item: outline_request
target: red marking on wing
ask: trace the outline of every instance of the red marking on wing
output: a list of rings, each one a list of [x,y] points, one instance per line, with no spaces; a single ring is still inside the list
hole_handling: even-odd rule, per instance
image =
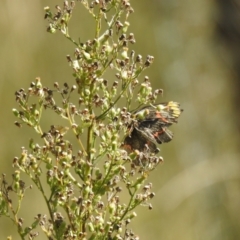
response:
[[[160,119],[165,122],[168,123],[168,120],[163,117],[160,112],[157,111],[156,113],[156,117],[159,119]]]
[[[152,135],[156,136],[154,137],[157,137],[166,131],[164,130],[160,131],[158,131]]]
[[[123,148],[127,151],[132,151],[132,146],[128,144],[124,144],[123,146],[122,144],[122,148]]]

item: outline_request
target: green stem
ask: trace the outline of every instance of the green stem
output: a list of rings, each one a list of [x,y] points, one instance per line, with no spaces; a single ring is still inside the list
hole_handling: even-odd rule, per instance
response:
[[[131,83],[132,79],[131,78],[120,93],[118,97],[116,99],[110,106],[107,110],[105,110],[102,114],[97,117],[96,116],[96,120],[99,120],[105,117],[106,115],[111,109],[119,100],[125,92],[130,83]]]
[[[77,140],[85,156],[89,156],[88,155],[81,141],[75,128],[72,128],[72,129],[74,133],[77,138]],[[71,127],[73,126],[74,122],[69,111],[69,104],[66,109],[67,116]]]
[[[99,42],[103,41],[105,37],[105,35],[107,35],[110,29],[112,29],[113,26],[116,21],[120,16],[122,13],[122,12],[120,9],[119,12],[116,13],[112,18],[108,24],[108,28],[98,39]]]
[[[15,212],[11,203],[7,200],[9,208],[10,208],[12,213],[14,217],[14,218],[13,220],[10,216],[10,218],[17,227],[18,234],[19,234],[22,240],[23,240],[25,239],[23,234],[21,230],[23,229],[19,227],[18,222],[17,212]]]
[[[96,19],[96,29],[95,38],[98,39],[99,38],[99,34],[101,29],[101,22],[102,12],[99,8],[99,12],[98,15]]]
[[[106,175],[98,189],[97,188],[96,194],[99,194],[102,187],[106,181],[107,178],[108,180],[108,176],[109,176],[113,166],[112,162],[111,165],[110,164],[109,169]]]
[[[93,140],[93,135],[92,131],[93,125],[91,124],[92,125],[88,128],[87,143],[87,154],[88,162],[91,163],[92,163],[91,155],[91,151]],[[88,178],[88,175],[90,172],[91,167],[87,164],[85,164],[86,168],[86,172],[84,174],[85,176],[84,177],[85,179]]]
[[[132,210],[134,209],[134,207],[130,208],[131,205],[134,197],[137,191],[136,189],[135,192],[132,194],[127,207],[126,209],[122,215],[119,221],[123,220],[123,219],[126,215],[128,213]]]
[[[47,206],[51,219],[51,220],[54,225],[54,219],[52,210],[49,202],[50,202],[46,196],[44,192],[44,190],[41,183],[40,179],[39,179],[37,175],[35,179],[30,175],[29,175],[30,177],[33,181],[42,194]]]
[[[75,45],[79,48],[81,48],[79,44],[67,34],[64,34],[65,37],[69,40]]]

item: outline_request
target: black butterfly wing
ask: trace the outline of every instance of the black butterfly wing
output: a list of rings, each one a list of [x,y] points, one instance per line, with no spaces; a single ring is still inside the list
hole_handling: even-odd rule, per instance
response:
[[[139,124],[139,128],[146,138],[148,138],[148,140],[154,142],[152,143],[156,143],[160,144],[165,143],[171,141],[173,137],[173,133],[167,128],[169,125],[170,124],[164,124],[158,119],[153,120],[155,121],[148,120],[150,121],[143,121]]]
[[[149,129],[144,129],[134,128],[129,136],[126,137],[124,141],[124,146],[123,144],[124,149],[130,152],[134,150],[138,150],[142,152],[149,151],[149,152],[158,153],[159,151],[159,150],[156,145],[157,142],[156,141],[149,131]]]
[[[182,109],[180,109],[180,104],[176,102],[170,101],[172,102],[162,103],[152,106],[147,106],[138,111],[134,113],[135,118],[140,122],[145,121],[155,121],[156,119],[163,124],[169,126],[176,122],[182,111]]]

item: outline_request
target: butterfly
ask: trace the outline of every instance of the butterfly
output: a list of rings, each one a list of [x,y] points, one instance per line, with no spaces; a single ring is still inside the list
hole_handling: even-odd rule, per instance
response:
[[[129,130],[127,135],[124,140],[123,147],[126,151],[130,152],[136,150],[143,152],[147,151],[153,153],[158,153],[159,149],[157,148],[157,144],[165,143],[171,141],[173,137],[173,133],[168,129],[173,123],[177,123],[178,118],[183,110],[180,108],[180,104],[176,102],[170,101],[171,102],[162,103],[154,105],[147,106],[137,111],[133,112],[133,121],[129,124],[128,128]]]

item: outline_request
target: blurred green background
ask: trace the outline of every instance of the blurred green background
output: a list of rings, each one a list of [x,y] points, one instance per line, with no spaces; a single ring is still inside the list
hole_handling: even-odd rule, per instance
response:
[[[132,225],[134,232],[139,234],[140,239],[189,240],[233,240],[240,239],[240,167],[239,134],[240,100],[239,96],[240,76],[239,52],[240,38],[240,6],[237,1],[181,0],[154,0],[148,1],[132,0],[132,5],[136,12],[128,19],[131,23],[130,32],[134,32],[137,42],[134,46],[136,53],[146,56],[147,54],[154,55],[155,59],[153,66],[144,73],[150,77],[154,87],[164,89],[163,101],[173,100],[180,102],[184,111],[177,125],[172,128],[175,133],[173,142],[161,146],[161,153],[165,161],[150,177],[156,197],[152,200],[153,210],[142,207]],[[22,1],[2,0],[0,11],[0,122],[0,171],[10,175],[13,171],[11,167],[13,157],[20,154],[20,146],[27,146],[29,138],[35,136],[33,131],[27,128],[19,129],[13,125],[15,119],[11,111],[16,105],[14,98],[14,92],[22,87],[26,89],[36,76],[40,76],[44,85],[52,86],[53,81],[74,83],[71,73],[71,69],[67,64],[65,56],[73,53],[74,46],[68,41],[58,34],[52,35],[46,32],[47,22],[43,20],[45,6],[53,7],[57,4],[62,5],[62,1]],[[70,29],[75,38],[80,36],[82,41],[93,38],[90,19],[84,8],[78,2]],[[46,210],[42,203],[40,195],[33,190],[30,194],[31,198],[24,205],[26,212],[21,212],[26,219],[29,212],[33,215]],[[0,218],[0,239],[5,239],[9,235],[15,236],[14,239],[19,239],[12,223],[5,218]],[[44,124],[51,125],[54,119],[46,118]]]

